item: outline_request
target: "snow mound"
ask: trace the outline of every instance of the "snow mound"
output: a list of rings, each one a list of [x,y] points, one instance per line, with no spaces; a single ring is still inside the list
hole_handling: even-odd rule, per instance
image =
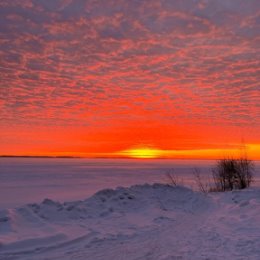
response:
[[[260,251],[260,221],[259,217],[260,207],[260,190],[258,189],[211,194],[207,196],[184,187],[156,184],[150,185],[146,184],[132,186],[128,188],[105,189],[98,192],[91,197],[82,201],[66,202],[62,203],[47,199],[38,204],[30,204],[14,209],[7,209],[0,212],[0,259],[18,259],[25,260],[40,259],[91,259],[95,260],[108,259],[124,259],[128,260],[137,259],[165,260],[174,259],[249,259],[254,260],[259,259]]]
[[[132,186],[128,188],[119,187],[115,189],[105,189],[98,192],[86,200],[60,203],[47,198],[43,200],[40,204],[28,204],[23,207],[15,209],[9,209],[0,211],[1,232],[17,232],[21,225],[32,228],[35,227],[44,226],[48,223],[61,223],[69,221],[95,218],[99,217],[101,218],[106,217],[112,214],[124,214],[142,212],[152,209],[156,209],[166,211],[184,211],[191,212],[205,208],[206,204],[206,197],[185,187],[178,186],[174,187],[169,185],[159,184],[145,184]]]
[[[127,188],[120,187],[116,189],[106,189],[98,192],[86,200],[60,203],[47,198],[41,204],[28,204],[21,208],[4,210],[0,212],[0,235],[6,239],[0,241],[3,248],[9,248],[12,243],[16,249],[18,244],[24,247],[29,244],[31,239],[42,241],[47,237],[53,237],[53,232],[56,238],[66,240],[70,235],[63,227],[69,225],[77,228],[81,225],[86,225],[94,220],[98,220],[123,217],[130,218],[129,221],[139,226],[148,225],[155,221],[157,222],[165,218],[159,217],[154,219],[154,215],[161,211],[178,212],[191,212],[205,209],[206,201],[205,197],[198,193],[195,193],[190,189],[182,187],[173,187],[168,185],[158,184],[149,185],[137,185]],[[57,232],[57,230],[63,230],[63,232]],[[136,219],[134,216],[139,215]]]
[[[167,211],[175,210],[190,211],[201,210],[205,205],[206,200],[204,196],[189,189],[184,187],[178,186],[174,187],[169,185],[159,184],[154,184],[152,185],[146,184],[144,185],[136,185],[129,188],[124,188],[120,187],[114,190],[110,189],[102,190],[98,192],[91,198],[85,201],[86,205],[93,207],[93,203],[98,208],[102,209],[103,212],[106,209],[114,211],[123,212],[127,213],[132,212],[143,211],[156,208]]]

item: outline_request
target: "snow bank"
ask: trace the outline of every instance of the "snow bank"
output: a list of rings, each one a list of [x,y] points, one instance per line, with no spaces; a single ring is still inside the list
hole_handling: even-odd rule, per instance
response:
[[[214,194],[208,196],[195,192],[187,188],[159,184],[147,185],[137,185],[127,188],[108,189],[102,190],[86,200],[61,203],[48,199],[39,204],[31,204],[15,209],[7,209],[0,212],[0,259],[92,259],[154,259],[158,260],[185,259],[259,259],[260,253],[260,220],[258,215],[260,211],[260,189]]]

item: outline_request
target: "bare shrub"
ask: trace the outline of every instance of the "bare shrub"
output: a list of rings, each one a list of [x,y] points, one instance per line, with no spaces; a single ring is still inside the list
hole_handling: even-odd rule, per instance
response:
[[[249,187],[253,179],[253,177],[254,165],[252,161],[246,158],[241,158],[237,159],[222,159],[218,161],[216,166],[212,171],[214,181],[215,185],[214,190],[220,191],[224,191],[236,189],[243,189]]]
[[[210,186],[209,181],[202,180],[204,179],[201,177],[201,173],[199,169],[198,168],[194,168],[193,170],[193,174],[195,181],[196,184],[201,192],[205,193],[205,194],[209,192],[210,190]]]
[[[173,169],[169,170],[168,170],[165,175],[166,175],[167,179],[169,184],[173,186],[179,186],[183,185],[183,180],[181,179],[175,174]]]
[[[250,186],[253,180],[254,165],[252,161],[251,161],[246,158],[239,158],[241,159],[237,160],[237,179],[240,190],[246,188]]]

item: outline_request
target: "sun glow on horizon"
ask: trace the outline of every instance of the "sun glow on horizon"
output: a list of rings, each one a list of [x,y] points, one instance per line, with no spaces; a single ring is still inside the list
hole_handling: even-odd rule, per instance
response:
[[[17,156],[56,157],[68,157],[91,158],[124,158],[147,159],[209,159],[214,160],[224,158],[236,158],[247,157],[253,160],[260,160],[260,144],[254,144],[245,144],[243,149],[240,144],[233,144],[233,147],[214,148],[192,149],[164,149],[146,146],[134,146],[127,149],[115,152],[98,152],[70,151],[63,152],[63,151],[48,152],[44,151],[33,152],[33,151],[10,154],[10,156]]]
[[[124,157],[142,159],[168,158],[183,159],[217,159],[230,157],[234,158],[247,157],[253,159],[259,160],[260,156],[260,145],[256,144],[247,144],[244,149],[241,149],[237,143],[236,147],[230,148],[193,149],[184,150],[165,150],[157,148],[147,147],[143,147],[131,148],[113,154],[120,157]]]
[[[145,147],[141,148],[135,148],[126,150],[121,152],[122,155],[132,158],[138,158],[142,159],[147,158],[157,158],[161,156],[162,152],[161,150],[153,148]]]

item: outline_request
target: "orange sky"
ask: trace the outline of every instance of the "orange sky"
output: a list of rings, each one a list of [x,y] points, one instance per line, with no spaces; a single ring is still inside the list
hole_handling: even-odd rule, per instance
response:
[[[257,21],[259,10],[258,1],[228,1],[222,0],[194,1],[188,0],[162,1],[72,1],[68,0],[54,1],[5,1],[0,2],[1,21],[0,36],[0,155],[66,155],[96,157],[139,157],[138,152],[148,157],[179,158],[203,158],[207,159],[239,155],[246,150],[247,155],[253,159],[260,159],[260,70],[259,33]]]

